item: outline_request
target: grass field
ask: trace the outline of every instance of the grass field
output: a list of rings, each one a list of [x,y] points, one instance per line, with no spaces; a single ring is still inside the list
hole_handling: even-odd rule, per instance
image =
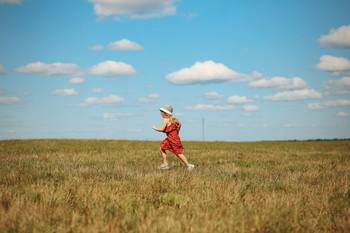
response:
[[[0,142],[0,232],[350,232],[350,141],[261,142],[240,143],[228,142],[184,142],[187,159],[197,167],[189,173],[175,156],[168,154],[171,170],[163,171],[157,169],[161,159],[158,149],[158,142],[146,141],[82,140],[9,140]]]

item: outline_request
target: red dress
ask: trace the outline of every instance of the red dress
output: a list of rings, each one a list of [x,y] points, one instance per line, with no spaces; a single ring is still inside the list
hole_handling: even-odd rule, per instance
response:
[[[163,132],[166,133],[167,137],[167,138],[160,143],[160,148],[164,150],[168,150],[172,152],[176,155],[182,154],[184,150],[183,146],[182,145],[181,140],[178,134],[178,127],[174,124],[169,124],[171,125],[167,125]]]

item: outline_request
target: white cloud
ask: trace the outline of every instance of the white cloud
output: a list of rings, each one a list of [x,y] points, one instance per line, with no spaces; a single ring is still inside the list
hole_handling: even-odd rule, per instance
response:
[[[54,91],[50,94],[53,95],[68,96],[74,95],[78,95],[79,93],[74,89],[58,89]]]
[[[0,0],[0,4],[20,4],[23,2],[20,0]]]
[[[349,114],[344,112],[338,112],[337,115],[339,117],[345,117],[349,116]]]
[[[92,75],[111,76],[127,76],[134,75],[136,74],[136,70],[130,65],[122,62],[110,61],[106,61],[98,64],[92,67],[90,72]]]
[[[263,97],[264,99],[269,100],[275,101],[290,100],[299,100],[317,98],[321,98],[322,96],[322,94],[313,89],[301,89],[303,90],[298,90],[282,92],[276,93],[276,94],[271,96],[267,96]]]
[[[255,72],[251,75],[242,74],[230,69],[223,64],[214,62],[209,60],[204,62],[197,62],[192,66],[188,68],[184,68],[170,74],[165,77],[168,81],[174,84],[178,84],[180,85],[200,83],[204,84],[207,83],[233,82],[234,82],[251,80],[261,76],[261,73]]]
[[[95,13],[101,17],[115,16],[118,21],[121,16],[125,16],[129,17],[133,19],[142,19],[149,18],[162,17],[176,14],[176,8],[174,4],[177,0],[132,0],[134,1],[126,0],[90,0],[94,5],[94,9]]]
[[[108,48],[112,50],[143,50],[144,48],[140,45],[136,43],[126,39],[123,39],[118,41],[112,42],[108,45]]]
[[[83,76],[87,75],[88,73],[87,71],[79,67],[78,65],[74,64],[58,63],[60,62],[49,64],[48,64],[40,62],[35,62],[37,63],[31,63],[21,67],[14,69],[14,71],[22,73],[31,73],[38,74],[44,76],[52,76],[56,75],[60,76],[61,75],[65,76],[69,78],[69,83],[72,84],[81,84],[85,82],[85,78]]]
[[[350,77],[344,77],[338,80],[328,80],[323,82],[323,87],[331,93],[329,94],[350,94]]]
[[[348,106],[350,106],[350,100],[343,99],[339,99],[341,100],[329,101],[322,103],[310,103],[308,104],[308,108],[313,110],[317,109],[321,109],[331,107]]]
[[[117,96],[113,95],[109,95],[111,96],[101,98],[93,97],[89,97],[84,100],[83,103],[75,104],[68,105],[70,106],[75,107],[85,107],[94,104],[112,104],[121,103],[125,101],[124,98]]]
[[[19,103],[22,101],[17,97],[0,97],[0,105],[10,105]]]
[[[229,96],[227,100],[230,103],[244,103],[251,102],[253,101],[249,99],[245,96],[240,96],[237,95],[233,96]]]
[[[225,65],[211,61],[207,61],[205,62],[196,62],[192,67],[188,68],[184,68],[180,70],[167,75],[165,78],[170,82],[174,84],[183,84],[200,83],[219,82],[223,82],[228,81],[234,77],[238,73],[226,67]]]
[[[6,70],[4,66],[0,64],[0,75],[7,73],[6,72]]]
[[[104,91],[100,88],[95,88],[91,90],[91,92],[96,93],[101,93]]]
[[[320,63],[316,65],[315,64],[315,68],[322,70],[329,71],[349,71],[350,69],[350,60],[346,59],[348,58],[337,57],[329,55],[324,55],[320,57]]]
[[[151,94],[147,96],[149,97],[147,98],[155,99],[160,97],[160,95],[156,94]]]
[[[308,106],[308,108],[313,110],[318,109],[322,109],[323,107],[321,103],[309,103]]]
[[[70,84],[81,84],[85,83],[86,79],[83,77],[72,77],[74,78],[70,78],[69,81]]]
[[[132,114],[120,113],[104,113],[102,116],[103,119],[106,119],[112,121],[122,119],[128,118],[128,117],[132,116]]]
[[[139,97],[138,102],[143,103],[147,103],[156,102],[154,101],[160,97],[158,94],[152,94],[148,95],[148,96],[144,98],[140,98]]]
[[[236,108],[232,105],[213,105],[197,104],[199,105],[191,106],[186,107],[187,110],[198,111],[226,111],[235,109]]]
[[[350,100],[344,99],[339,99],[341,100],[331,101],[325,102],[323,105],[327,107],[331,107],[344,106],[350,106]]]
[[[184,116],[185,114],[181,112],[177,112],[173,115],[178,116]]]
[[[204,98],[207,99],[216,99],[224,97],[224,96],[216,92],[207,92],[204,94]]]
[[[259,87],[257,88],[264,87],[271,87],[279,89],[293,89],[304,88],[308,85],[307,84],[304,80],[299,77],[295,77],[290,79],[289,78],[281,77],[274,77],[272,78],[265,78],[250,82],[249,87]]]
[[[336,29],[332,29],[330,34],[322,36],[318,41],[319,43],[323,45],[327,45],[335,47],[339,47],[348,48],[350,47],[350,25],[346,26],[342,26]]]
[[[335,76],[350,77],[350,70],[346,71],[338,71],[332,72],[332,75]]]
[[[90,50],[97,51],[99,51],[103,49],[105,47],[102,45],[95,45],[91,47],[90,46]]]
[[[110,61],[105,61],[96,65],[91,68],[84,69],[75,64],[55,63],[50,64],[46,64],[41,62],[31,63],[21,67],[14,69],[14,71],[22,73],[33,73],[45,76],[62,75],[68,78],[70,84],[83,84],[86,80],[84,76],[89,75],[112,76],[127,76],[134,75],[138,72],[130,65],[122,62]]]
[[[16,72],[25,73],[34,73],[39,74],[44,76],[57,75],[71,75],[76,73],[80,71],[81,69],[78,65],[74,64],[57,63],[47,64],[41,62],[37,62],[35,63],[31,63],[25,66],[21,67],[15,69]]]
[[[244,111],[256,111],[260,110],[260,107],[256,105],[243,105],[242,107]]]
[[[124,98],[118,96],[112,95],[108,97],[99,98],[95,97],[89,97],[84,100],[84,103],[87,104],[106,104],[119,103],[124,102]]]
[[[138,101],[140,103],[148,103],[155,102],[155,100],[146,98],[139,98]]]

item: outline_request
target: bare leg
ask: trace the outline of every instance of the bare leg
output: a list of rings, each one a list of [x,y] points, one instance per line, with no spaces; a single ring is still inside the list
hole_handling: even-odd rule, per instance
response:
[[[188,167],[190,165],[187,159],[183,154],[178,154],[180,155],[177,155],[184,164]]]
[[[167,155],[165,150],[161,148],[160,147],[161,156],[162,154],[163,162],[164,164],[168,164],[167,159]]]

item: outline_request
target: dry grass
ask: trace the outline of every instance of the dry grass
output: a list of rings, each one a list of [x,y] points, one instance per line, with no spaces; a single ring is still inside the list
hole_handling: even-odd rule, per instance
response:
[[[196,166],[194,171],[188,172],[174,156],[169,154],[172,169],[163,172],[157,169],[161,161],[157,142],[93,140],[15,140],[11,141],[0,141],[0,232],[350,232],[350,141],[292,142],[263,142],[241,143],[217,142],[185,142],[186,155]]]

